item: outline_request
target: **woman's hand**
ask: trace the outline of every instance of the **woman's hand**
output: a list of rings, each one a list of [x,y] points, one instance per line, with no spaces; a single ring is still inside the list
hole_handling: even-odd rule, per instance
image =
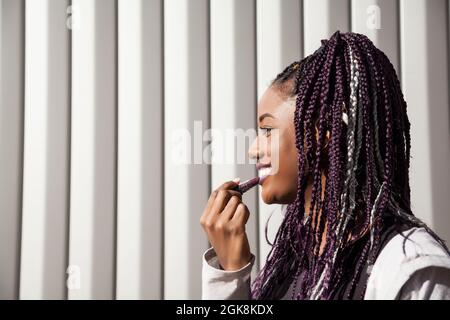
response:
[[[238,192],[231,189],[237,186],[238,182],[232,181],[228,181],[212,192],[200,219],[200,223],[205,231],[217,255],[221,267],[225,270],[231,271],[240,269],[251,261],[251,254],[248,239],[245,230],[245,225],[248,220],[250,214],[248,208],[242,201],[242,195]]]

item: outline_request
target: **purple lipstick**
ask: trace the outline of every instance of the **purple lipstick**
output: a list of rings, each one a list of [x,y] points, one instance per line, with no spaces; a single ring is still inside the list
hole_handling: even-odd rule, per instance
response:
[[[259,184],[263,184],[262,183],[265,179],[268,176],[264,176],[262,177],[255,177],[247,180],[241,183],[232,190],[234,190],[239,192],[242,194],[243,194],[252,188]]]

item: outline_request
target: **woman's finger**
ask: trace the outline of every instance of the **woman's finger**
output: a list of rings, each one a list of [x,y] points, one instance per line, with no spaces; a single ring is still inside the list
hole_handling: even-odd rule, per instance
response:
[[[236,211],[231,221],[235,222],[238,225],[244,225],[247,223],[250,213],[247,207],[244,203],[240,202],[238,206],[237,205]]]
[[[240,192],[233,190],[227,190],[227,191],[231,196],[235,196],[239,198],[240,199],[242,199],[242,194]]]
[[[231,193],[226,190],[219,190],[211,209],[209,214],[212,215],[219,215],[221,211],[222,212],[228,201],[231,197]]]
[[[219,186],[216,190],[218,191],[223,190],[230,190],[239,185],[239,183],[237,179],[236,179],[232,181],[228,181]]]
[[[208,200],[203,213],[203,216],[207,216],[210,212],[213,204],[217,196],[218,192],[217,190],[212,192]]]
[[[207,221],[210,214],[219,214],[223,209],[226,203],[222,205],[223,202],[228,200],[231,196],[236,196],[240,198],[243,196],[240,192],[232,190],[228,190],[227,188],[232,188],[238,185],[238,180],[234,181],[229,181],[224,183],[217,189],[212,192],[208,200],[201,218],[201,221]],[[225,191],[231,193],[226,196],[222,194],[221,198],[218,199],[218,194]]]
[[[227,222],[232,219],[238,206],[241,202],[242,201],[240,197],[234,196],[232,196],[223,210],[220,215],[223,220]]]
[[[230,190],[219,190],[214,202],[211,208],[210,213],[211,214],[217,215],[221,213],[224,209],[229,200],[232,196],[236,196],[240,198],[242,196],[239,192]]]

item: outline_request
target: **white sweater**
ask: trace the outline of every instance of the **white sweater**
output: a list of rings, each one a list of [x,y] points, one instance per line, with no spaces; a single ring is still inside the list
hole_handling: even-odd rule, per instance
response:
[[[450,258],[441,246],[428,234],[424,228],[413,228],[402,232],[409,237],[405,244],[405,254],[403,250],[404,238],[399,234],[394,236],[381,251],[373,266],[372,272],[369,277],[364,299],[368,300],[413,299],[440,299],[450,300]],[[212,246],[203,254],[202,281],[202,299],[229,300],[246,300],[250,299],[250,274],[256,258],[253,254],[250,262],[241,269],[234,271],[227,271],[220,269],[217,257]],[[282,299],[291,299],[292,291],[299,290],[291,285]]]

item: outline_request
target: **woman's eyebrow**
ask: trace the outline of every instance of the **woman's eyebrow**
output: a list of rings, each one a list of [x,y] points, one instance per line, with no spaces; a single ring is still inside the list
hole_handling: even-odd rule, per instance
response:
[[[259,122],[262,122],[263,119],[267,117],[270,117],[275,119],[275,118],[272,114],[268,113],[266,113],[262,114],[259,118]]]

